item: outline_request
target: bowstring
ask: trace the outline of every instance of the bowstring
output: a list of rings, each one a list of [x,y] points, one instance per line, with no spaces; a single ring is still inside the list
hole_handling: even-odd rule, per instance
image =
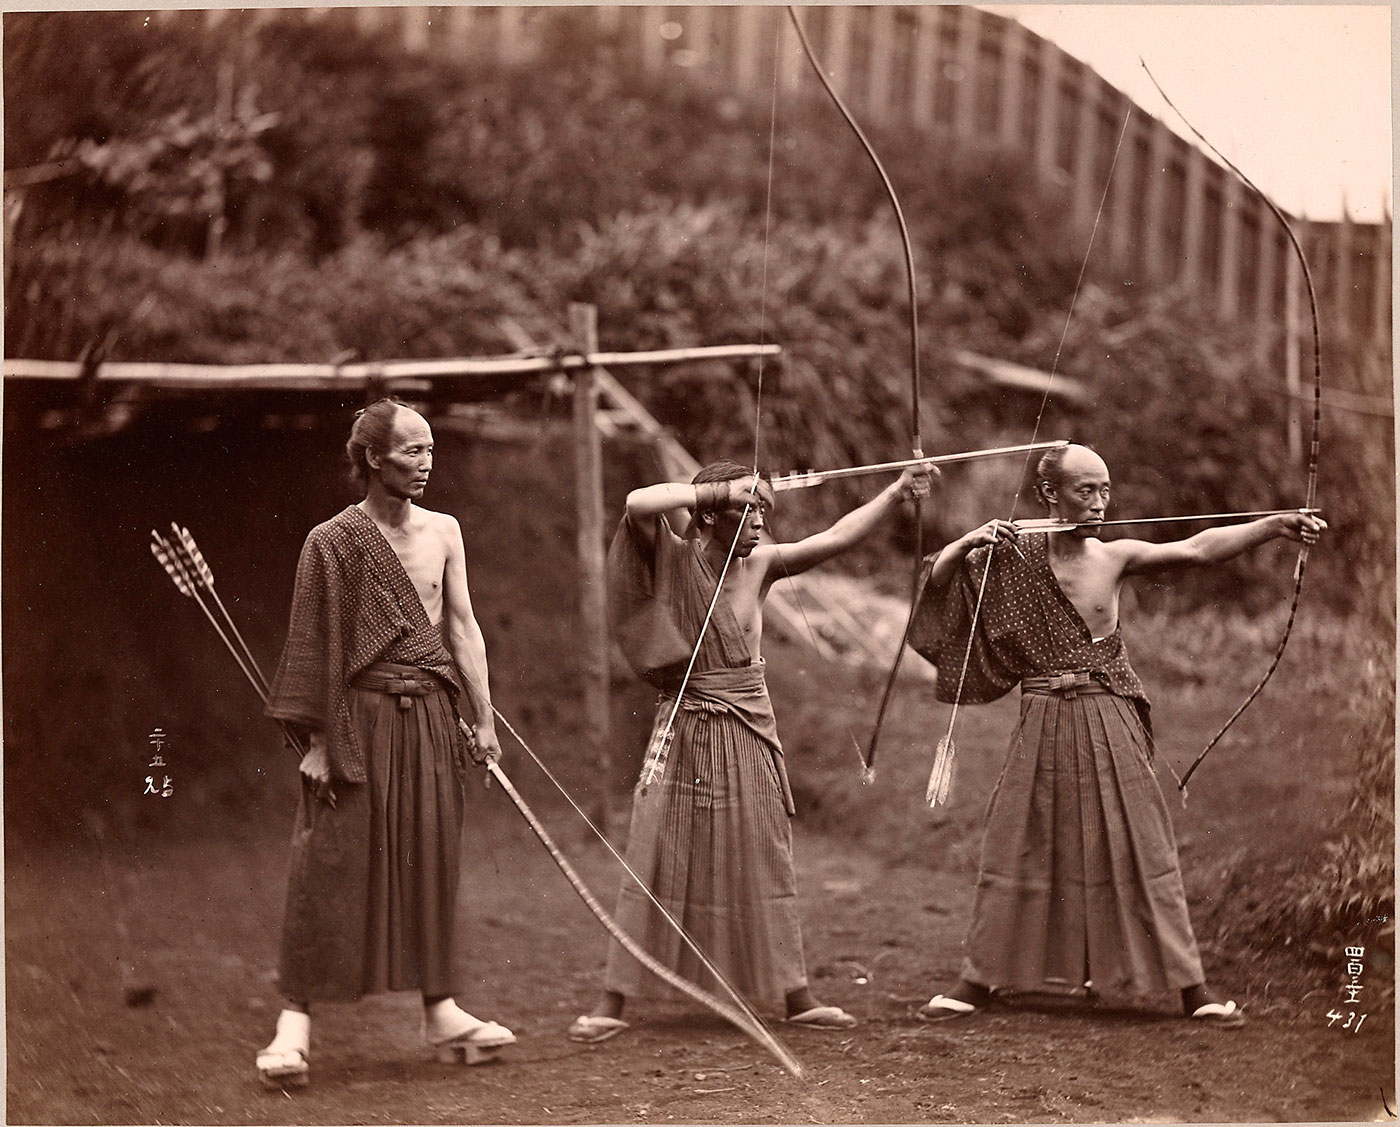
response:
[[[781,546],[774,543],[775,553],[784,573],[783,577],[789,581],[789,589],[793,595],[805,627],[812,640],[814,650],[823,664],[829,664],[829,660],[816,642],[817,636],[808,616],[800,586],[788,568],[781,551]],[[843,721],[854,752],[859,762],[864,768],[865,760],[849,714]]]
[[[1037,441],[1076,307],[1087,273],[1087,269],[1105,208],[1133,108],[1129,104],[1121,127],[1071,299],[1034,423],[1030,443]],[[947,731],[942,743],[951,746],[979,618],[996,544],[995,540],[989,545],[970,624],[968,642],[962,662]],[[1028,476],[1034,451],[1027,451],[1016,487],[1007,520],[1013,519]]]
[[[783,22],[780,16],[774,23],[773,74],[770,101],[770,114],[761,283],[759,339],[761,345],[765,340],[767,287],[775,161],[777,112],[781,70]],[[816,632],[810,620],[800,586],[788,568],[780,546],[773,536],[775,555],[786,579],[813,648],[822,664],[830,663],[818,642]],[[754,474],[758,476],[760,463],[763,357],[760,352],[758,363],[754,432]],[[856,757],[864,766],[864,757],[849,717],[844,722]]]
[[[748,514],[757,497],[762,411],[764,359],[761,347],[766,342],[766,305],[777,106],[780,53],[778,40],[775,35],[773,78],[770,105],[770,118],[760,290],[759,335],[760,352],[758,356],[755,398],[753,480],[739,524],[726,556],[715,590],[670,713],[660,736],[660,747],[664,749],[673,732],[675,719],[681,705],[683,695],[700,652],[704,637],[718,600]],[[657,773],[653,767],[643,778],[643,784],[649,784]]]
[[[649,786],[665,770],[666,752],[687,685],[699,656],[705,633],[712,618],[749,511],[752,506],[750,502],[746,502],[728,551],[688,664],[666,722],[648,760],[641,781],[643,786]]]
[[[1143,59],[1139,63],[1163,99],[1196,138],[1243,182],[1268,209],[1282,226],[1297,257],[1306,287],[1312,328],[1314,389],[1312,432],[1308,464],[1305,508],[1312,509],[1316,504],[1320,450],[1322,399],[1321,336],[1315,288],[1306,255],[1296,233],[1280,208],[1228,157],[1198,130],[1168,96]],[[1186,797],[1185,785],[1206,757],[1266,686],[1281,661],[1297,615],[1304,576],[1309,556],[1309,546],[1304,542],[1300,547],[1294,571],[1294,587],[1287,621],[1273,657],[1263,676],[1240,705],[1190,765],[1177,785],[1184,802]]]

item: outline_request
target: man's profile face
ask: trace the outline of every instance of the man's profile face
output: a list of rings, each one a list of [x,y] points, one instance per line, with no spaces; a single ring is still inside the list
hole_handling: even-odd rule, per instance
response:
[[[1051,504],[1051,516],[1076,523],[1086,522],[1091,524],[1105,520],[1110,499],[1111,481],[1106,463],[1094,452],[1082,446],[1072,446],[1067,451],[1061,464],[1058,483],[1052,483],[1049,493]],[[1080,528],[1070,535],[1094,536],[1094,528]]]
[[[396,499],[416,500],[422,497],[431,472],[433,461],[433,437],[431,429],[423,417],[409,408],[400,408],[395,417],[389,441],[382,450],[370,452],[371,469],[388,495]]]
[[[758,544],[768,516],[775,502],[775,495],[770,485],[765,481],[759,481],[756,497],[746,493],[726,509],[715,513],[714,534],[716,539],[727,545],[733,543],[735,557],[746,558]]]

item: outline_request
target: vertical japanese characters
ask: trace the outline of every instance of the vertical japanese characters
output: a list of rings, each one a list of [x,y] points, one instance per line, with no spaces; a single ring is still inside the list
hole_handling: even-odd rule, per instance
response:
[[[164,768],[168,766],[164,756],[164,749],[169,740],[167,733],[158,726],[148,736],[148,742],[152,749],[152,760],[147,764],[148,768]],[[143,795],[156,795],[163,798],[170,798],[174,792],[172,777],[167,774],[162,776],[163,780],[158,786],[155,781],[157,775],[146,775]]]

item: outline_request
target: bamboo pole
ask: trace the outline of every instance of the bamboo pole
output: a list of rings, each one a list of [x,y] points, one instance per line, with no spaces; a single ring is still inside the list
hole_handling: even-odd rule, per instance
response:
[[[261,390],[357,390],[373,382],[407,379],[466,379],[517,375],[525,376],[574,371],[603,366],[615,368],[779,356],[782,347],[773,344],[704,346],[625,353],[567,354],[558,356],[508,357],[481,359],[409,360],[346,364],[263,364],[228,366],[141,362],[102,363],[94,377],[102,381],[129,382],[174,389],[199,390],[218,388]],[[6,359],[3,368],[5,379],[78,379],[84,370],[78,362]]]
[[[581,642],[579,653],[584,709],[584,736],[588,760],[597,764],[599,785],[593,818],[606,833],[613,772],[609,747],[610,712],[609,655],[604,548],[604,506],[601,438],[596,421],[598,401],[597,373],[593,367],[584,367],[574,375],[574,424],[576,483],[578,514],[577,548],[579,571]],[[592,304],[572,303],[569,307],[570,336],[580,352],[589,356],[597,352],[597,309]]]

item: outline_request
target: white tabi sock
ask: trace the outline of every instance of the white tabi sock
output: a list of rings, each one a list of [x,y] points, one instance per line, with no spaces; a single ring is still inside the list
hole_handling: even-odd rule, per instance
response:
[[[273,1040],[263,1052],[268,1053],[282,1053],[300,1050],[304,1053],[309,1052],[309,1039],[310,1019],[309,1014],[289,1009],[283,1009],[279,1015]]]
[[[433,1042],[452,1040],[469,1034],[487,1023],[460,1008],[452,997],[424,1007],[426,1027],[428,1039]]]

